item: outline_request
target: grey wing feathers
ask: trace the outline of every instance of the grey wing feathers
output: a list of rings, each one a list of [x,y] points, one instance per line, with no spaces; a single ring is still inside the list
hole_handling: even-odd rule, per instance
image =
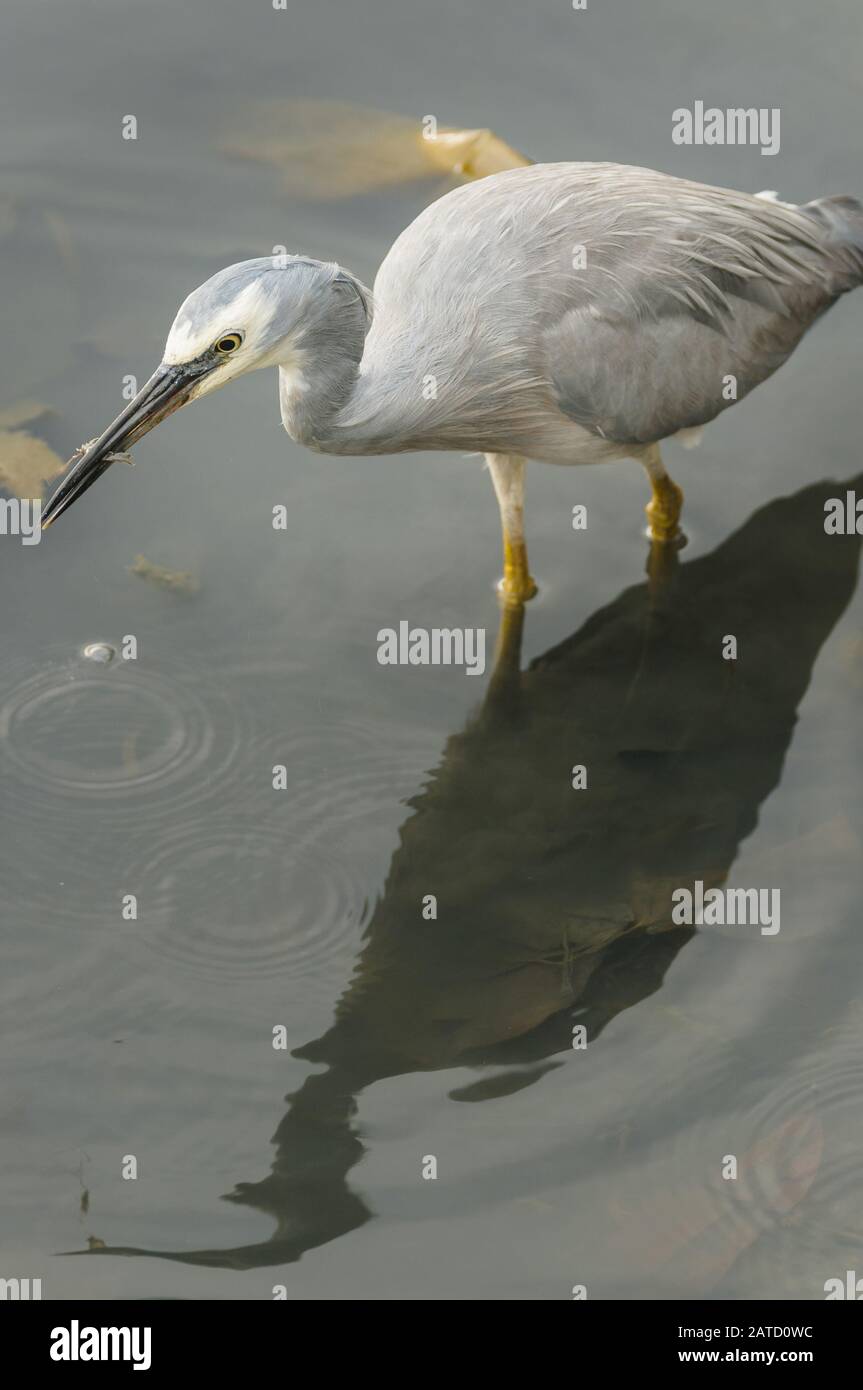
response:
[[[809,326],[845,291],[863,282],[863,208],[851,198],[831,198],[797,208],[644,170],[595,165],[568,167],[577,173],[565,236],[583,248],[584,266],[555,276],[556,291],[542,336],[546,370],[559,409],[599,436],[626,444],[645,444],[707,421],[765,379],[785,361]]]

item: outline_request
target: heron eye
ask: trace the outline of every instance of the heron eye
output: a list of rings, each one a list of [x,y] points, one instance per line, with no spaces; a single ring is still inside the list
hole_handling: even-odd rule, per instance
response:
[[[228,354],[233,352],[242,344],[242,336],[238,333],[230,333],[217,340],[215,344],[215,350],[221,354]]]

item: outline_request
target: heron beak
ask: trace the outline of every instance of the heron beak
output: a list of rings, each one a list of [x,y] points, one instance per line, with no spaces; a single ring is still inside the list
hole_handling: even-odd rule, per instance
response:
[[[161,364],[125,409],[99,437],[91,442],[60,483],[42,512],[41,528],[46,529],[110,467],[114,455],[128,449],[159,423],[187,402],[200,379],[213,369],[216,364],[209,360],[173,365]]]

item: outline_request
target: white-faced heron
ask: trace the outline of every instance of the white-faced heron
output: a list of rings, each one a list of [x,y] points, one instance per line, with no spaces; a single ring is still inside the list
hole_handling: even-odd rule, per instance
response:
[[[683,495],[662,466],[660,441],[703,425],[771,375],[788,357],[806,330],[841,294],[863,282],[863,205],[844,195],[795,206],[632,167],[591,163],[559,163],[509,169],[451,191],[425,209],[396,241],[380,268],[372,293],[348,270],[298,255],[249,260],[223,269],[185,299],[170,330],[162,363],[129,405],[72,466],[44,510],[43,525],[50,524],[125,450],[176,409],[257,367],[279,367],[281,418],[291,438],[325,454],[370,455],[422,450],[481,451],[487,457],[501,513],[504,543],[503,595],[518,603],[536,591],[528,568],[522,515],[526,459],[569,465],[633,457],[645,467],[653,489],[647,512],[654,540],[675,544]]]

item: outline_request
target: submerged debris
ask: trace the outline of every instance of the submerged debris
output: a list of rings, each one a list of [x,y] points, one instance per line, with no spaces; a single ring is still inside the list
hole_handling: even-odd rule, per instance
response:
[[[514,149],[489,129],[459,130],[441,130],[433,140],[427,140],[427,153],[432,164],[443,172],[457,174],[467,179],[477,180],[501,171],[529,165],[531,161]]]
[[[363,195],[380,188],[401,185],[442,174],[474,179],[532,162],[489,130],[438,128],[432,116],[420,122],[413,118],[348,103],[321,101],[260,102],[247,116],[244,129],[233,132],[223,145],[230,154],[272,165],[279,171],[288,190],[297,196],[322,200]]]
[[[148,580],[173,592],[189,595],[196,593],[200,587],[198,581],[190,571],[179,571],[155,564],[139,554],[132,565],[127,567],[128,572]]]

